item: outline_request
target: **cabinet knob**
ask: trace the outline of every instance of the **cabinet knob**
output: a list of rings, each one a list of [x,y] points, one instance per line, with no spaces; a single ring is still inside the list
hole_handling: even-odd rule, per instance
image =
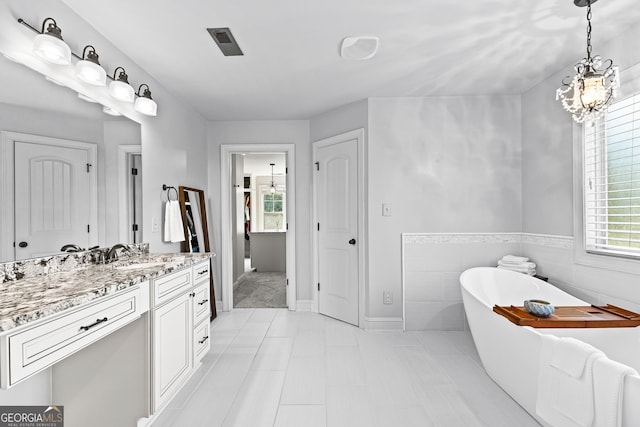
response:
[[[21,248],[24,248],[28,246],[28,243],[26,241],[22,241],[17,245]]]

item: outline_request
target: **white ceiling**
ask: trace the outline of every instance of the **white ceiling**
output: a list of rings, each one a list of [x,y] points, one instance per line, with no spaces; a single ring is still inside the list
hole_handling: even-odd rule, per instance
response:
[[[504,94],[522,93],[564,67],[570,73],[572,65],[585,55],[586,8],[577,8],[571,0],[302,0],[236,1],[204,0],[112,0],[106,1],[62,0],[174,94],[182,98],[210,120],[306,119],[335,107],[369,97],[449,95]],[[595,54],[600,53],[598,46],[640,21],[638,0],[600,0],[593,7],[593,41]],[[380,50],[374,58],[366,61],[344,61],[339,56],[339,43],[345,36],[374,35],[380,37]],[[241,57],[224,57],[206,31],[206,27],[230,27],[245,55]]]

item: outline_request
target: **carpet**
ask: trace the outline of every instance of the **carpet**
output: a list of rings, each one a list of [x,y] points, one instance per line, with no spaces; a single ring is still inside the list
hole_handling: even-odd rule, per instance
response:
[[[244,273],[234,284],[233,291],[234,308],[286,308],[286,274],[283,272],[261,272],[252,271]]]

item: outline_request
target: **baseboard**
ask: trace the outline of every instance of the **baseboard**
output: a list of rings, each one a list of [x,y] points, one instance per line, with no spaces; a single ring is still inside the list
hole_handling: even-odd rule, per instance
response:
[[[365,317],[364,324],[364,329],[368,331],[403,331],[403,319],[400,317]]]
[[[223,304],[222,306],[222,301],[218,300],[216,300],[216,311],[218,312],[222,312],[223,310],[222,311]]]
[[[296,311],[304,312],[308,312],[313,311],[313,301],[311,300],[297,300],[296,305]]]

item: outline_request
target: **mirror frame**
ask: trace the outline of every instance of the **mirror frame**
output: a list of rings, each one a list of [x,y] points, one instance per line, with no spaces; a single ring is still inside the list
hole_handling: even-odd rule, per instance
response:
[[[190,235],[188,227],[188,222],[186,212],[186,196],[185,198],[186,191],[191,191],[197,193],[199,198],[201,221],[202,219],[202,226],[204,237],[203,242],[199,242],[199,244],[203,244],[204,252],[210,252],[210,246],[209,237],[204,191],[199,189],[183,186],[179,186],[178,195],[181,211],[185,240],[182,244],[182,252],[189,252],[189,243]]]

